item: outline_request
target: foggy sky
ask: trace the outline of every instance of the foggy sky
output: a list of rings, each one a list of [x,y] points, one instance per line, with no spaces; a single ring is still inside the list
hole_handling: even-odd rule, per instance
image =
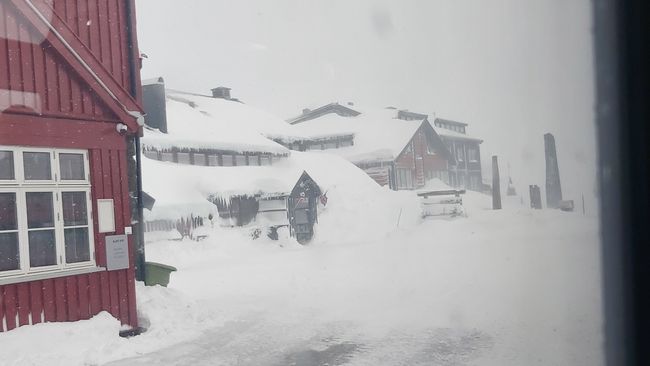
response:
[[[564,197],[579,202],[581,193],[585,194],[589,211],[594,213],[595,174],[595,148],[594,103],[590,0],[524,1],[519,0],[429,1],[337,1],[261,0],[239,1],[203,0],[199,1],[137,0],[139,46],[148,57],[144,60],[143,77],[163,76],[169,87],[203,93],[216,86],[230,86],[234,96],[286,119],[300,113],[301,109],[338,101],[379,108],[393,106],[469,123],[468,133],[484,140],[481,150],[485,181],[489,182],[491,154],[499,155],[502,177],[512,176],[519,192],[527,196],[528,184],[544,185],[544,133],[551,131],[556,137]]]

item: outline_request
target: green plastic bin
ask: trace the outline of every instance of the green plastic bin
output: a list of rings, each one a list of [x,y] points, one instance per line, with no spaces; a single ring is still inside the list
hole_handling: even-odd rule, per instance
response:
[[[153,262],[145,262],[145,286],[152,286],[159,285],[165,287],[169,284],[170,278],[170,274],[175,271],[178,271],[175,267],[159,263]]]

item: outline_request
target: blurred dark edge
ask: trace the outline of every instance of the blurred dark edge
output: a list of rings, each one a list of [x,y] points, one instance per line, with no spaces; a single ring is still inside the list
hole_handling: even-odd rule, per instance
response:
[[[601,221],[605,324],[605,346],[607,365],[650,365],[648,337],[650,308],[648,278],[650,263],[648,253],[650,221],[649,213],[648,147],[650,143],[648,132],[650,100],[647,96],[649,59],[647,54],[650,1],[646,0],[631,1],[593,0],[596,89],[596,119],[598,130],[600,192],[601,196]]]

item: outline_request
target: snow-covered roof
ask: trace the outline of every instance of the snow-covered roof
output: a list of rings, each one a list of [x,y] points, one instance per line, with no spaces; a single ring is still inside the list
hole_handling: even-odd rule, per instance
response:
[[[241,152],[259,152],[285,155],[289,153],[288,149],[262,135],[258,132],[240,125],[230,124],[219,118],[204,112],[184,101],[180,101],[169,96],[166,99],[167,125],[168,133],[163,133],[157,130],[145,129],[142,142],[145,147],[167,148],[176,147],[180,148],[211,149]],[[235,104],[237,102],[227,102]]]
[[[482,142],[482,140],[463,133],[443,128],[438,127],[434,127],[435,131],[443,138],[462,139]]]
[[[377,110],[362,110],[360,115],[353,117],[344,117],[332,113],[310,120],[302,122],[293,126],[303,134],[313,137],[332,135],[349,134],[354,134],[354,146],[327,150],[327,152],[342,156],[353,162],[378,161],[395,160],[425,120],[401,120],[396,118],[396,111],[391,109],[379,109]]]
[[[221,126],[225,128],[240,129],[256,132],[270,139],[277,139],[288,142],[296,141],[306,139],[296,131],[291,126],[283,120],[269,113],[249,105],[240,102],[168,89],[166,91],[167,98],[183,103],[192,105],[194,109],[212,118]]]
[[[144,135],[142,142],[145,147],[153,147],[159,149],[167,149],[173,147],[195,149],[209,149],[242,152],[257,152],[284,155],[290,154],[288,149],[264,136],[258,131],[242,121],[248,119],[262,118],[254,108],[237,102],[205,97],[207,99],[213,99],[215,103],[210,103],[209,111],[202,107],[208,103],[195,103],[194,99],[203,100],[199,98],[180,98],[177,93],[168,93],[166,99],[167,134],[157,130],[145,128]],[[271,120],[273,116],[265,116],[264,122]]]

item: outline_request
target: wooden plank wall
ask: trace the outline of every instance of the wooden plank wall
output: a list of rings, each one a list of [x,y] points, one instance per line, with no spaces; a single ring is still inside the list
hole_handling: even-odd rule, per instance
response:
[[[427,149],[427,145],[428,141],[425,133],[421,127],[416,133],[411,141],[414,147],[412,153],[404,152],[396,159],[396,168],[409,169],[412,171],[413,180],[417,188],[425,184],[427,173],[447,169],[447,162],[440,154],[428,154]]]
[[[106,68],[124,89],[128,90],[129,86],[130,75],[127,42],[128,44],[126,8],[126,0],[118,0],[86,1],[70,0],[51,0],[55,13],[68,24],[70,28],[82,42]]]
[[[102,300],[100,295],[102,286],[110,286],[113,282],[104,282],[100,279],[104,273],[92,273],[88,274],[0,286],[0,332],[11,330],[19,326],[49,322],[74,321],[86,319],[102,311],[109,311],[115,318],[120,318],[120,313],[111,307],[111,299]],[[130,325],[130,319],[122,317],[122,323]],[[125,299],[117,299],[114,301],[124,301],[128,304],[128,296],[124,294]],[[119,280],[116,273],[113,280],[115,282]]]
[[[0,109],[12,106],[45,115],[69,118],[77,118],[108,121],[117,121],[116,117],[94,94],[89,86],[84,83],[61,59],[51,47],[9,2],[1,1],[0,6],[0,73],[4,73],[0,78]],[[102,61],[121,83],[126,83],[128,63],[124,63],[123,58],[127,56],[126,51],[120,51],[127,48],[121,39],[115,39],[112,48],[102,51],[97,47],[110,43],[109,30],[105,28],[106,40],[102,42],[88,40],[88,45],[94,45],[93,52],[99,54]],[[64,11],[64,1],[54,1],[55,8]],[[119,0],[107,1],[115,7],[115,13],[119,10]],[[113,37],[119,37],[126,30],[118,30]],[[86,2],[74,1],[69,3],[81,4]],[[91,26],[98,23],[89,19]],[[109,57],[114,53],[118,56],[114,59]],[[80,31],[78,22],[74,28]],[[110,25],[111,29],[119,25]]]

